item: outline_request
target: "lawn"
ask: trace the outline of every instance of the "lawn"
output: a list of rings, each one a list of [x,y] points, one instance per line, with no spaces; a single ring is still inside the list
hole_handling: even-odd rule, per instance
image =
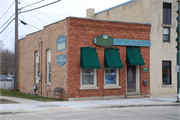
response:
[[[18,103],[16,102],[4,99],[0,99],[0,104],[7,104],[14,103]]]
[[[3,96],[7,96],[21,98],[34,100],[47,102],[52,101],[54,101],[54,99],[52,98],[45,98],[47,97],[33,95],[27,94],[20,92],[17,91],[13,92],[8,90],[0,89],[1,94],[0,95]],[[60,99],[56,99],[55,101],[61,101]]]

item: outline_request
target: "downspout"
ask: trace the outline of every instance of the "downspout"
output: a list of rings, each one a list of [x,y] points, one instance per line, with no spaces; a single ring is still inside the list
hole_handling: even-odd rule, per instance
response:
[[[42,46],[43,42],[41,40],[41,96],[42,94]]]

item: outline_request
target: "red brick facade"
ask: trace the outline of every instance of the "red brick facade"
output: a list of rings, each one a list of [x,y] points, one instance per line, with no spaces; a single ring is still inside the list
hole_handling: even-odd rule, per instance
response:
[[[126,59],[126,46],[112,46],[115,48],[119,49],[120,56],[124,67],[123,69],[119,69],[119,83],[121,87],[117,89],[104,89],[104,49],[107,47],[101,47],[94,44],[94,38],[102,34],[107,34],[114,38],[128,39],[145,40],[150,40],[150,30],[151,26],[146,24],[127,23],[121,22],[106,21],[85,19],[75,18],[70,17],[62,21],[46,26],[43,30],[29,35],[25,38],[19,41],[19,64],[20,68],[19,71],[19,83],[18,81],[20,91],[25,92],[32,93],[35,79],[35,51],[39,50],[40,56],[40,73],[42,73],[42,79],[37,86],[39,86],[36,93],[40,95],[46,96],[47,90],[52,89],[52,90],[56,87],[63,87],[64,89],[63,99],[73,98],[86,97],[91,97],[114,96],[119,96],[126,95]],[[98,58],[102,69],[97,69],[97,85],[100,89],[92,90],[80,90],[81,83],[80,80],[80,75],[81,65],[80,61],[81,53],[81,47],[86,46],[91,46],[97,49]],[[140,90],[141,94],[150,94],[150,72],[142,72],[142,68],[148,68],[150,71],[150,47],[141,47],[140,49],[145,65],[140,67]],[[46,66],[46,50],[51,48],[51,65],[52,63],[51,72],[51,85],[46,84],[47,79]],[[56,44],[56,39],[61,35],[66,36],[66,50],[61,51],[57,51]],[[56,62],[57,55],[62,55],[66,53],[66,64],[60,67]],[[148,86],[143,85],[143,80],[148,80]]]

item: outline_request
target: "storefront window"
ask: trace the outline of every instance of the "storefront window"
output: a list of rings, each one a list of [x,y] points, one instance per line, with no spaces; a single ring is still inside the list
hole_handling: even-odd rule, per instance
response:
[[[94,84],[94,78],[93,80],[94,76],[94,72],[93,69],[89,69],[83,68],[82,71],[82,85],[86,85],[87,83],[87,85],[92,84]]]
[[[162,79],[163,85],[171,85],[171,62],[169,61],[163,61],[162,75]]]
[[[105,84],[116,84],[116,69],[105,69]]]

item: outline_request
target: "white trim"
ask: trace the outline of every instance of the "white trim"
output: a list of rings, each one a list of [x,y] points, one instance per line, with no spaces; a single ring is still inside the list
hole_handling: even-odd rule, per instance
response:
[[[94,68],[93,71],[93,84],[91,85],[83,85],[82,82],[82,69],[84,68],[81,68],[80,73],[80,85],[81,83],[80,88],[81,90],[86,89],[99,89],[99,87],[97,87],[97,69]]]
[[[136,65],[136,92],[139,93],[140,93],[140,66],[138,65]]]
[[[51,49],[48,49],[47,52],[47,84],[51,84],[51,82],[49,80],[49,62],[51,65]],[[52,70],[52,65],[51,68]],[[52,75],[51,74],[51,76],[52,76]],[[52,80],[52,79],[51,78],[51,80]]]
[[[104,70],[104,89],[118,89],[116,88],[120,89],[122,87],[120,86],[119,85],[119,68],[116,68],[116,84],[105,84],[105,71],[106,67]]]

